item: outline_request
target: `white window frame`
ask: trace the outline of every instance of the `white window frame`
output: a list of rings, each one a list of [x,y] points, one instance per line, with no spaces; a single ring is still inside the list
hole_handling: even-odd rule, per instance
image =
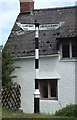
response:
[[[50,88],[51,90],[50,86],[51,88],[50,83],[51,80],[52,82],[52,79],[47,79],[49,80],[46,79],[47,80],[48,92],[48,97],[44,98],[41,94],[41,90],[40,93],[40,95],[41,99],[48,100],[58,100],[58,79],[56,79],[57,83],[56,88],[56,97],[51,97],[51,93]],[[41,82],[40,84],[41,79],[40,81],[39,79],[39,91],[41,88],[41,84],[40,86]],[[45,79],[43,79],[41,80],[43,81],[45,81]],[[54,79],[53,78],[53,80],[54,80]]]
[[[62,48],[62,42],[60,42],[60,59],[73,59],[77,57],[73,57],[72,54],[72,40],[69,40],[69,57],[63,57]]]

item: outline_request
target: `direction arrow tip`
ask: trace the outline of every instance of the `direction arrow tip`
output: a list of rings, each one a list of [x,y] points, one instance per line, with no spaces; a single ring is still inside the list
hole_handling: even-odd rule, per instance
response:
[[[19,27],[21,24],[22,23],[16,22],[16,23]]]
[[[60,22],[60,26],[61,26],[66,22]]]

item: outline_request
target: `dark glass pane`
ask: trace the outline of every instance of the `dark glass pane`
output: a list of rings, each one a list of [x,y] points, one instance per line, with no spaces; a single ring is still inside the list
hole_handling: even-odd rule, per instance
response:
[[[70,42],[66,41],[62,43],[62,56],[63,58],[67,58],[70,57],[69,50],[69,43]]]
[[[72,57],[77,57],[77,41],[73,41],[72,44]]]
[[[51,97],[57,97],[57,80],[51,80],[50,82],[51,90],[50,88],[51,92]]]
[[[48,84],[47,80],[40,80],[40,89],[41,97],[44,98],[48,98]]]

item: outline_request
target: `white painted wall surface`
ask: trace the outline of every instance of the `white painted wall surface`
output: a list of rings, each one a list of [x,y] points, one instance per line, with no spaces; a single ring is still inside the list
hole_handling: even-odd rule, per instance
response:
[[[40,71],[50,72],[50,70],[52,75],[52,71],[56,71],[54,73],[56,72],[60,78],[58,81],[58,101],[46,100],[41,100],[41,112],[50,113],[54,113],[55,111],[55,110],[59,109],[67,104],[74,103],[75,103],[75,62],[63,61],[59,61],[59,58],[57,57],[52,57],[48,58],[41,58],[40,67]]]
[[[29,113],[35,112],[34,111],[34,93],[33,95],[34,91],[34,75],[35,77],[34,68],[34,59],[24,59],[20,60],[17,60],[15,64],[17,66],[21,68],[16,69],[14,74],[17,75],[16,81],[21,85],[21,108],[22,108],[24,112]]]
[[[77,60],[75,63],[75,102],[77,105]]]
[[[58,81],[58,100],[40,100],[40,112],[45,113],[53,113],[58,109],[59,109],[67,104],[74,103],[75,103],[75,72],[75,62],[71,61],[61,61],[59,60],[59,56],[52,56],[50,57],[44,57],[40,58],[40,70],[39,77],[45,79],[46,77],[51,78],[56,77],[61,78]],[[19,77],[16,78],[16,80],[21,86],[21,107],[22,107],[24,112],[29,113],[33,113],[34,111],[34,94],[33,96],[34,91],[34,87],[35,71],[35,67],[34,58],[26,58],[22,59],[16,60],[15,65],[22,68],[20,68],[15,70],[15,74]],[[45,73],[45,77],[44,75]],[[44,74],[41,74],[42,73]]]

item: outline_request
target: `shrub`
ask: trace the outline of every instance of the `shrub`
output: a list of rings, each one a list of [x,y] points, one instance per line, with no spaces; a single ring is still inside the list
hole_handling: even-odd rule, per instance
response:
[[[13,80],[11,79],[15,76],[12,76],[12,73],[15,69],[14,63],[14,59],[12,59],[11,52],[7,49],[10,49],[6,46],[5,46],[2,51],[2,87],[6,86]]]
[[[68,106],[64,107],[61,109],[57,111],[56,111],[55,115],[60,116],[64,116],[73,117],[77,117],[77,104],[69,104],[71,105],[66,105]]]

